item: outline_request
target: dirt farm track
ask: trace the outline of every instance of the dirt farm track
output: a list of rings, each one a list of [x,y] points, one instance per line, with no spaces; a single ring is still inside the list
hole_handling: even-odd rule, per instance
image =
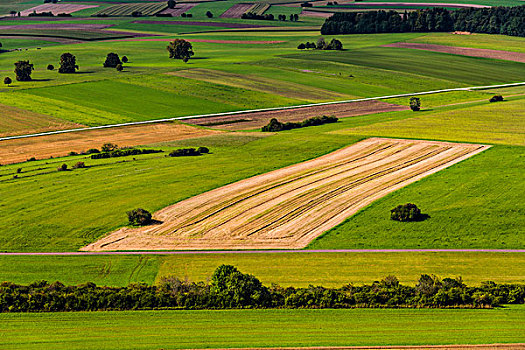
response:
[[[490,146],[427,141],[371,138],[321,157],[237,182],[185,200],[156,212],[153,217],[161,223],[137,228],[122,228],[80,250],[86,251],[147,250],[259,249],[300,249],[324,232],[340,223],[360,209],[391,192],[485,150]]]

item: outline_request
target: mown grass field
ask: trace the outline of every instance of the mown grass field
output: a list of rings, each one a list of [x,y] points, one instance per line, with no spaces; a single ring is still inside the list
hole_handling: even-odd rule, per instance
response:
[[[477,285],[489,280],[498,283],[525,283],[525,258],[522,253],[450,252],[343,253],[334,252],[326,253],[310,252],[288,253],[261,253],[225,253],[203,254],[157,255],[109,255],[71,256],[0,256],[0,282],[11,281],[15,283],[26,284],[41,280],[53,282],[58,280],[65,284],[75,285],[90,282],[100,285],[123,286],[133,283],[142,282],[150,284],[158,283],[163,277],[172,276],[193,281],[207,281],[218,266],[222,264],[235,265],[241,272],[253,274],[269,287],[273,282],[282,286],[306,287],[312,285],[337,288],[349,283],[358,284],[370,284],[389,275],[395,275],[403,284],[415,285],[421,274],[435,274],[443,278],[461,276],[467,285]]]
[[[196,55],[188,64],[168,59],[165,48],[168,41],[125,41],[88,43],[54,46],[0,54],[0,73],[12,76],[12,63],[19,59],[30,59],[35,66],[32,82],[14,82],[11,87],[0,86],[0,103],[6,104],[33,112],[87,125],[96,125],[198,114],[336,100],[355,97],[366,97],[483,84],[505,83],[525,80],[525,64],[521,63],[464,57],[424,51],[376,47],[388,43],[419,38],[421,34],[409,34],[340,36],[348,50],[341,52],[298,52],[296,45],[307,40],[315,41],[319,35],[313,32],[300,33],[252,33],[245,35],[222,33],[186,35],[187,39],[224,40],[273,40],[285,42],[273,44],[236,44],[197,42],[193,44]],[[50,62],[57,67],[60,54],[66,51],[73,53],[81,70],[76,74],[64,75],[44,69]],[[106,55],[111,50],[131,58],[123,73],[101,67]],[[87,91],[91,98],[80,99]],[[459,67],[453,71],[447,68],[451,65]]]
[[[525,38],[520,37],[498,36],[484,34],[462,35],[456,35],[448,33],[432,33],[421,36],[409,41],[420,43],[454,46],[460,46],[484,49],[500,50],[518,52],[525,52]]]
[[[488,310],[433,310],[429,309],[411,310],[374,309],[370,310],[357,309],[351,310],[239,310],[217,311],[160,311],[78,312],[64,313],[6,314],[0,315],[1,345],[3,349],[47,349],[51,346],[55,349],[147,349],[170,348],[176,349],[197,348],[295,347],[312,346],[461,344],[511,343],[523,342],[525,308],[520,305],[502,309]]]
[[[128,159],[84,160],[81,156],[0,167],[0,193],[2,200],[5,226],[0,235],[2,249],[14,251],[57,251],[74,250],[125,224],[125,212],[135,207],[143,207],[152,212],[181,200],[228,183],[322,155],[369,136],[400,136],[381,132],[383,124],[419,125],[422,131],[427,127],[425,138],[453,141],[492,143],[495,135],[503,135],[499,145],[475,157],[396,192],[377,202],[312,244],[311,248],[519,248],[523,247],[521,200],[524,188],[521,180],[523,149],[515,135],[519,135],[519,129],[507,129],[516,119],[504,106],[512,106],[512,101],[496,104],[485,102],[478,102],[486,118],[478,118],[469,104],[444,107],[447,111],[470,121],[469,130],[484,129],[486,134],[472,133],[458,139],[458,133],[444,120],[441,127],[435,127],[440,110],[416,113],[405,111],[347,118],[335,124],[283,132],[275,135],[243,133],[231,133],[198,139],[155,145],[166,151],[179,146],[208,146],[212,153],[203,157],[167,158],[162,155],[137,156],[137,162]],[[406,201],[416,201],[432,219],[405,225],[392,222],[388,219],[390,209]],[[83,159],[89,168],[63,173],[56,172],[56,167],[63,163],[71,164]],[[18,168],[23,168],[17,180],[12,178]],[[487,134],[487,118],[494,119]],[[111,206],[103,205],[108,197],[112,199]],[[418,138],[418,132],[403,137]],[[520,104],[514,104],[515,111],[520,111]],[[52,212],[60,215],[46,215]]]

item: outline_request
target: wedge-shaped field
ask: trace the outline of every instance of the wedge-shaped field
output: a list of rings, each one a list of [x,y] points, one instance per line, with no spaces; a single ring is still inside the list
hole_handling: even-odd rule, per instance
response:
[[[159,223],[139,228],[123,228],[94,243],[81,249],[87,251],[114,250],[191,249],[300,249],[324,232],[338,224],[365,206],[389,193],[482,151],[490,146],[414,140],[371,138],[315,159],[247,179],[201,194],[160,210],[153,216]]]

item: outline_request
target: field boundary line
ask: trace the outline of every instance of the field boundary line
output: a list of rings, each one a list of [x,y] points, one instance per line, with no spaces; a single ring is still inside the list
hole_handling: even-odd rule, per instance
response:
[[[182,121],[188,119],[194,119],[216,117],[265,112],[293,109],[321,106],[368,101],[403,97],[416,96],[449,92],[459,91],[482,90],[494,88],[500,88],[520,86],[525,85],[525,82],[520,82],[516,83],[502,84],[496,85],[478,86],[444,89],[420,92],[409,93],[372,97],[335,101],[315,103],[290,106],[265,108],[228,112],[194,115],[150,120],[106,125],[83,128],[68,129],[46,132],[21,135],[2,137],[0,141],[4,141],[16,139],[20,139],[43,136],[60,134],[77,132],[112,128],[150,124],[178,121]]]
[[[429,349],[443,350],[458,349],[485,349],[489,350],[506,349],[525,349],[525,343],[495,343],[493,344],[461,344],[439,345],[404,345],[382,346],[322,346],[300,347],[272,347],[262,348],[258,347],[250,348],[225,348],[203,349],[196,349],[199,350],[374,350],[378,349],[391,350],[406,350]]]
[[[525,253],[525,249],[323,249],[319,250],[297,249],[298,250],[288,249],[281,250],[277,249],[263,249],[259,250],[191,250],[169,251],[165,250],[151,251],[111,251],[85,252],[81,251],[61,252],[1,252],[0,256],[64,256],[87,255],[176,255],[199,254],[258,254],[281,253],[408,253],[412,252],[417,253],[437,253],[441,252],[460,253],[478,252],[485,253]]]

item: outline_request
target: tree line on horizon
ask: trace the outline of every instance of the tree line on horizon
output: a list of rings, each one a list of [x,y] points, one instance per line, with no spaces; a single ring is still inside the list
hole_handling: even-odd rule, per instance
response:
[[[22,285],[6,282],[0,283],[0,312],[40,312],[163,309],[221,309],[244,308],[308,308],[312,309],[331,308],[489,308],[506,304],[523,304],[525,297],[525,284],[497,284],[493,282],[484,282],[478,287],[467,286],[460,278],[447,278],[441,279],[433,275],[422,274],[415,286],[402,285],[395,276],[388,276],[381,280],[368,285],[356,286],[348,284],[338,288],[328,288],[311,285],[305,288],[283,287],[273,284],[269,287],[264,286],[255,276],[242,273],[232,265],[221,265],[214,272],[209,282],[193,282],[173,277],[165,277],[156,286],[143,283],[129,285],[125,287],[103,287],[90,283],[73,286],[66,286],[59,282],[50,283],[43,281]]]
[[[469,8],[451,11],[444,8],[429,8],[401,14],[395,11],[386,11],[382,10],[359,13],[355,12],[336,13],[326,19],[321,29],[321,35],[383,33],[406,32],[441,32],[460,31],[477,33],[496,34],[525,37],[525,5],[513,7]]]

